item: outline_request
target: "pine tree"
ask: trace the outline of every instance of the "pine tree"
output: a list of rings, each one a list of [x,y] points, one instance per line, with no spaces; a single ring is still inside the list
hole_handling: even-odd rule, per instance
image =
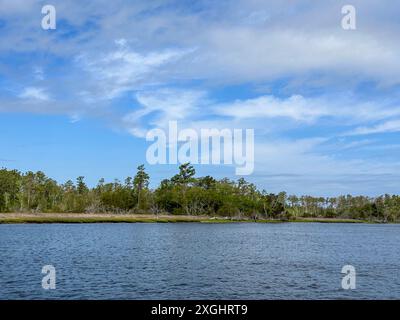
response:
[[[145,168],[143,164],[137,167],[137,172],[134,178],[133,183],[135,190],[137,194],[137,208],[140,209],[141,205],[141,203],[142,191],[148,188],[149,182],[149,175],[145,172]]]

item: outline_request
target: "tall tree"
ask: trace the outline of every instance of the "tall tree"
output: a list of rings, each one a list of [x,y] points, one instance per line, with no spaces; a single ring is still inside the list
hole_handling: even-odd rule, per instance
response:
[[[78,194],[82,195],[88,192],[88,188],[85,182],[84,183],[84,178],[83,176],[79,176],[77,179],[77,190]]]
[[[149,175],[145,172],[145,168],[143,164],[137,167],[137,172],[133,180],[133,184],[136,192],[137,194],[137,208],[140,209],[141,207],[142,194],[143,190],[147,189],[149,184]]]

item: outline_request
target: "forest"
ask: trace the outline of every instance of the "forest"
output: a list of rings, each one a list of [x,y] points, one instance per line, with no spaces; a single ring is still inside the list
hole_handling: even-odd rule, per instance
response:
[[[189,163],[180,165],[178,173],[169,179],[163,179],[156,189],[149,189],[149,177],[143,165],[138,166],[135,177],[127,177],[123,183],[117,180],[108,184],[102,178],[95,187],[89,188],[81,175],[75,182],[70,180],[61,185],[41,172],[30,172],[22,173],[16,170],[0,169],[0,212],[5,213],[9,212],[96,213],[118,213],[190,215],[199,215],[238,218],[292,220],[303,218],[333,218],[356,219],[379,222],[395,222],[400,220],[400,196],[387,194],[375,197],[345,195],[336,197],[320,197],[288,195],[284,192],[276,194],[261,190],[243,178],[233,181],[226,178],[217,180],[210,176],[195,177],[195,168]]]

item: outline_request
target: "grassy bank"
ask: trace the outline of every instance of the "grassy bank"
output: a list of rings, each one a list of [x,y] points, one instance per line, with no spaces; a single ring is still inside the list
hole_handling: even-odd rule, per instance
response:
[[[162,215],[158,216],[150,215],[146,215],[122,214],[124,215],[108,214],[48,214],[44,213],[42,214],[0,214],[0,223],[68,223],[153,223],[157,222],[162,223],[189,222],[199,222],[208,220],[204,217],[178,216],[170,216]]]
[[[266,223],[279,223],[285,221],[260,219],[256,221],[249,219],[231,219],[227,218],[203,216],[189,216],[161,215],[157,216],[153,215],[135,214],[82,214],[50,213],[33,214],[21,213],[0,213],[0,224],[34,223],[179,223],[177,222],[186,223],[190,222],[213,223],[251,222]],[[367,222],[362,220],[344,219],[312,218],[299,218],[299,219],[288,221],[289,222],[308,222],[331,223],[363,223]]]
[[[354,219],[334,218],[298,218],[289,222],[305,222],[324,223],[372,223],[372,222],[364,220]]]

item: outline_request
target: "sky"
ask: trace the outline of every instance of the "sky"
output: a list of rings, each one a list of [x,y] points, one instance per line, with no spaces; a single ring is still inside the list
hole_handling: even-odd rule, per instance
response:
[[[144,163],[151,177],[151,187],[177,172],[177,164],[148,164],[145,153],[151,143],[146,140],[146,133],[155,128],[166,129],[169,121],[177,121],[180,128],[255,129],[254,173],[243,178],[270,192],[286,191],[290,194],[329,196],[344,194],[380,195],[400,192],[400,104],[400,40],[400,5],[394,1],[351,0],[299,1],[222,0],[176,1],[162,0],[68,1],[0,0],[0,167],[25,171],[42,171],[61,183],[83,175],[90,186],[94,186],[101,177],[109,181],[134,175],[138,165]],[[208,175],[238,179],[233,165],[195,165],[199,176]],[[52,4],[56,10],[56,30],[44,30],[41,26],[43,5]],[[356,30],[342,29],[342,7],[349,4],[356,8]]]

